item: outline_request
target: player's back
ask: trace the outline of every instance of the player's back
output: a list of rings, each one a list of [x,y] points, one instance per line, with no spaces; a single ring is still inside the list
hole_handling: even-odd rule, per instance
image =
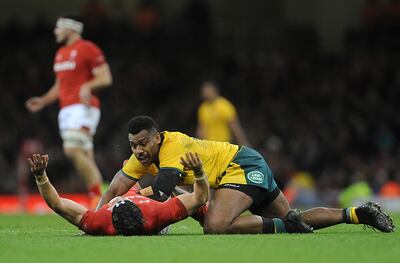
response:
[[[168,167],[169,163],[169,160],[176,159],[182,156],[187,152],[194,152],[198,153],[203,163],[203,168],[209,179],[210,186],[215,187],[217,183],[218,177],[222,175],[225,170],[234,157],[240,146],[225,142],[220,142],[198,139],[179,132],[168,132],[166,131],[162,133],[164,136],[164,140],[159,152],[160,167]],[[193,171],[189,170],[185,170],[186,175],[184,184],[190,184],[194,183],[194,178]]]
[[[182,203],[178,198],[172,198],[164,202],[159,202],[149,198],[136,194],[134,195],[126,196],[125,198],[133,202],[140,210],[142,214],[144,221],[143,230],[144,234],[155,234],[159,233],[162,229],[169,225],[178,221],[182,220],[188,216],[186,209]]]

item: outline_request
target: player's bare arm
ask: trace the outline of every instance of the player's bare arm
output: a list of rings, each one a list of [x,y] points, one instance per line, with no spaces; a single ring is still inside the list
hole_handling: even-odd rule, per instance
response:
[[[246,135],[242,127],[238,118],[236,117],[229,122],[229,125],[235,137],[238,144],[240,145],[244,145],[250,147],[251,147],[251,145],[248,140]]]
[[[29,163],[31,171],[35,177],[37,186],[41,195],[45,200],[49,207],[55,212],[64,218],[71,223],[77,226],[79,223],[82,217],[87,210],[85,207],[73,201],[64,198],[60,198],[56,190],[50,182],[48,176],[47,178],[46,169],[49,159],[48,155],[33,154],[32,158],[28,158]]]
[[[26,108],[31,112],[37,112],[44,108],[46,106],[54,102],[58,99],[59,95],[59,81],[57,78],[55,82],[53,85],[44,95],[36,97],[33,97],[27,100],[25,104]]]
[[[112,83],[112,75],[108,64],[106,63],[105,63],[93,69],[92,73],[93,73],[94,77],[93,79],[85,83],[81,86],[80,93],[79,95],[82,103],[86,104],[90,104],[91,94],[94,91],[110,86]]]
[[[195,212],[199,207],[203,205],[208,201],[209,195],[209,184],[208,179],[202,167],[203,165],[201,160],[198,154],[190,152],[185,154],[185,157],[181,157],[181,163],[184,167],[193,171],[195,176],[194,191],[193,193],[183,194],[178,196],[179,200],[183,203],[189,215]]]
[[[204,138],[204,129],[202,125],[200,124],[199,123],[196,129],[196,137],[202,139]]]
[[[97,210],[114,198],[124,194],[138,181],[134,179],[130,179],[123,175],[121,170],[116,173],[107,190],[102,196],[97,206],[96,210]]]

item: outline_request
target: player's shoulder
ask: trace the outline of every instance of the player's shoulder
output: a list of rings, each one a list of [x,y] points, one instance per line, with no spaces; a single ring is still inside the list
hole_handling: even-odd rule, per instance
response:
[[[77,46],[83,49],[100,49],[95,43],[89,40],[83,39],[81,39],[77,44]]]
[[[163,142],[163,143],[180,142],[180,141],[190,139],[190,137],[184,133],[177,131],[171,131],[173,132],[168,131],[164,131],[160,134],[164,137]]]
[[[166,131],[161,132],[161,133],[163,137],[162,146],[161,144],[160,153],[160,157],[163,156],[169,156],[173,153],[175,153],[179,152],[188,144],[190,144],[191,137],[181,132],[174,131],[172,132]]]
[[[233,104],[226,98],[221,96],[216,99],[216,103],[220,104],[224,106],[233,106]]]

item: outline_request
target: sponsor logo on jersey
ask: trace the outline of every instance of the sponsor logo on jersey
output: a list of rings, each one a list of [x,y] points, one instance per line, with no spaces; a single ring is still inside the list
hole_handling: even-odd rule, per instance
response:
[[[57,72],[61,71],[74,70],[76,67],[76,62],[74,61],[64,61],[66,62],[62,62],[56,63],[54,65],[54,71]]]
[[[251,171],[251,172],[247,174],[247,178],[250,179],[248,180],[254,183],[259,184],[263,183],[264,179],[264,174],[262,172],[258,171]]]
[[[226,186],[234,188],[239,188],[240,186],[241,185],[232,184],[228,183],[223,185],[224,186]]]

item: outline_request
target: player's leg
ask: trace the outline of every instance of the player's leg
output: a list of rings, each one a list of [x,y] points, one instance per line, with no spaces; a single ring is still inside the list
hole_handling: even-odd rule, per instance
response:
[[[239,216],[245,211],[255,206],[258,207],[260,203],[266,199],[274,200],[279,192],[276,191],[277,187],[273,177],[272,172],[263,158],[257,151],[246,147],[241,147],[235,157],[226,169],[213,198],[210,204],[208,212],[205,219],[204,228],[205,233],[266,233],[289,232],[312,232],[309,226],[305,224],[297,213],[286,210],[281,214],[288,217],[267,218],[260,215]]]
[[[314,208],[300,213],[304,221],[315,229],[317,229],[337,224],[344,222],[342,216],[342,209],[326,208]],[[290,209],[289,204],[283,193],[279,191],[279,195],[270,203],[263,208],[259,208],[252,212],[269,218],[274,217],[283,218],[287,213]]]
[[[322,207],[314,208],[307,210],[301,213],[305,221],[306,222],[317,229],[331,226],[342,223],[353,224],[363,224],[368,225],[379,230],[383,232],[393,232],[394,226],[392,219],[385,213],[381,209],[377,203],[369,202],[358,207],[351,207],[343,209],[331,208],[326,208]]]
[[[251,191],[256,192],[262,192],[267,190],[258,187],[246,185],[234,185],[230,184],[224,188],[216,190],[215,195],[210,204],[204,223],[204,232],[207,234],[222,234],[220,233],[234,234],[276,233],[286,232],[295,233],[307,233],[312,232],[311,228],[304,223],[298,214],[293,211],[288,212],[283,219],[277,218],[268,218],[257,215],[240,215],[245,211],[250,208],[254,201],[257,201],[253,194],[247,194]],[[228,187],[235,187],[233,189]]]
[[[100,117],[100,113],[99,109],[78,104],[65,107],[59,112],[59,124],[62,140],[63,138],[63,148],[66,155],[72,162],[76,170],[83,179],[91,200],[92,207],[94,207],[101,196],[101,192],[102,176],[95,162],[93,147],[93,136],[95,133]]]
[[[319,229],[343,223],[352,224],[367,224],[383,232],[392,232],[394,227],[392,219],[388,215],[381,211],[380,206],[371,202],[369,202],[359,207],[352,207],[344,209],[320,207],[309,209],[300,213],[305,223],[306,223],[315,229]],[[283,218],[287,211],[289,211],[289,205],[284,195],[280,192],[276,199],[267,205],[263,207],[263,204],[259,206],[264,208],[255,209],[254,213],[262,216],[271,218],[276,217]]]
[[[99,169],[95,161],[94,156],[93,149],[83,149],[79,147],[64,147],[64,151],[67,156],[73,163],[75,168],[82,177],[85,183],[90,192],[91,187],[95,187],[99,186],[99,190],[102,183],[102,177]]]
[[[233,221],[249,208],[253,201],[250,197],[243,193],[232,189],[218,189],[210,203],[205,219],[204,226],[204,233],[209,234],[213,234],[228,233]],[[238,231],[247,231],[247,233],[261,233],[262,222],[253,218],[249,218],[239,222],[243,225],[243,229],[238,229]]]
[[[80,147],[72,147],[64,145],[64,152],[68,158],[72,161],[74,167],[83,179],[86,187],[88,191],[89,196],[93,201],[94,206],[96,204],[101,195],[102,176],[94,160],[93,154],[93,150],[91,149],[86,150]]]

